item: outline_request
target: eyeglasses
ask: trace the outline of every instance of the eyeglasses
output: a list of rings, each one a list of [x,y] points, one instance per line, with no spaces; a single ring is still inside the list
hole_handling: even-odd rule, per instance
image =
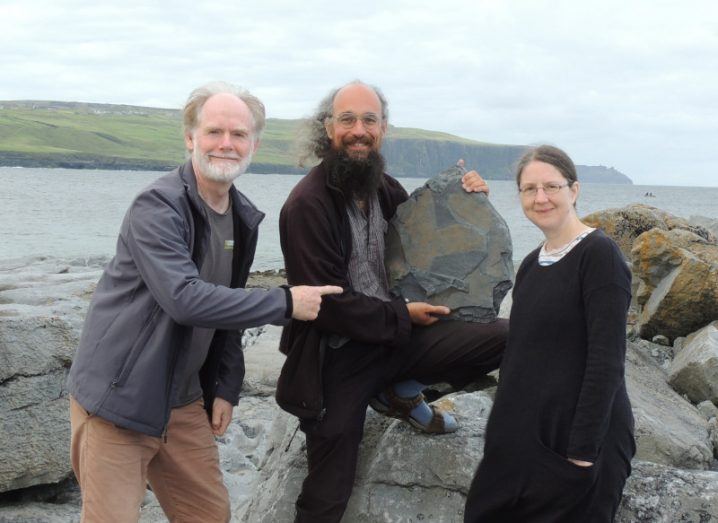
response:
[[[332,117],[340,126],[346,129],[353,128],[356,124],[357,120],[360,120],[366,129],[372,129],[377,127],[381,121],[381,117],[373,113],[366,113],[360,116],[350,112],[342,113],[340,115]]]
[[[562,184],[556,183],[548,183],[544,185],[527,184],[519,188],[521,195],[525,197],[535,197],[537,194],[539,189],[542,189],[546,195],[552,195],[558,193],[559,190],[570,185],[569,183]]]

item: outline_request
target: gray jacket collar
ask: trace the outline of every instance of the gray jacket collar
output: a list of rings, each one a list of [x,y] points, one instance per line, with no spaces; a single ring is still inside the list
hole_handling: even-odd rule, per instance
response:
[[[255,205],[233,185],[230,188],[230,196],[232,200],[232,212],[237,215],[244,224],[251,230],[255,230],[264,218],[265,214],[257,209]],[[187,162],[179,167],[178,171],[189,197],[191,204],[206,218],[206,212],[197,188],[197,183],[191,160],[187,160]]]

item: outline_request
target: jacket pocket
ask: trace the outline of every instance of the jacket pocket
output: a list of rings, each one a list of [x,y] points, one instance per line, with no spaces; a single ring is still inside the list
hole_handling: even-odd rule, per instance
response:
[[[156,319],[160,310],[159,304],[155,306],[140,330],[136,339],[131,348],[118,376],[113,382],[114,385],[119,387],[124,385],[134,367],[137,360],[144,349],[147,342],[152,334]]]
[[[282,409],[302,419],[315,420],[320,420],[324,417],[322,379],[322,368],[326,339],[317,329],[311,328],[295,338],[281,371],[277,384],[275,397],[278,404]]]

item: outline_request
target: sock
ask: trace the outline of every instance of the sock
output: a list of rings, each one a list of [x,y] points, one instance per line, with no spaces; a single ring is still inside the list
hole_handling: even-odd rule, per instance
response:
[[[408,380],[403,382],[397,383],[392,386],[396,395],[402,398],[410,398],[419,394],[427,386],[415,380]],[[433,411],[424,400],[410,412],[410,416],[422,425],[427,426],[430,422],[433,415]],[[451,432],[457,429],[457,424],[455,418],[446,412],[442,412],[444,420],[444,426],[447,432]],[[386,399],[382,393],[381,396],[382,401],[386,402]]]

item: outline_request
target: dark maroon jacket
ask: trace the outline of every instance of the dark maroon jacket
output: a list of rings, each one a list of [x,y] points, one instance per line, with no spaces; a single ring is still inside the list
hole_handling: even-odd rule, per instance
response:
[[[301,418],[320,419],[324,415],[321,380],[321,371],[326,335],[335,334],[363,343],[397,347],[408,342],[411,330],[410,316],[402,298],[388,302],[354,291],[348,280],[348,264],[351,254],[352,242],[345,198],[339,190],[328,182],[326,166],[322,163],[307,174],[295,187],[282,208],[279,221],[281,246],[284,257],[289,285],[336,285],[346,289],[341,295],[324,296],[318,319],[310,322],[293,320],[283,331],[279,350],[287,355],[277,386],[277,403],[285,410]],[[386,221],[392,218],[398,205],[409,197],[396,179],[385,174],[377,196]]]

